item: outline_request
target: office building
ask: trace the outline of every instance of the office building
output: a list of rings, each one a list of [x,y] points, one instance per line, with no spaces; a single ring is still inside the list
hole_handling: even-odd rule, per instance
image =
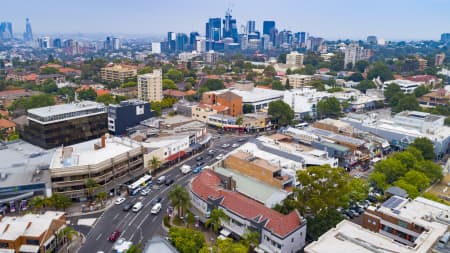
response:
[[[319,37],[308,36],[308,37],[306,41],[306,49],[310,51],[316,51],[322,46],[324,39]]]
[[[152,54],[160,54],[161,52],[161,43],[159,42],[152,42],[151,45],[151,50]]]
[[[107,132],[107,108],[104,104],[88,101],[83,101],[69,104],[63,104],[32,109],[28,109],[27,123],[18,129],[21,137],[25,140],[33,144],[41,147],[47,149],[64,145],[69,145],[92,139],[98,137]]]
[[[450,33],[442,33],[441,36],[441,42],[446,43],[450,42]]]
[[[446,56],[445,53],[438,53],[440,54],[436,54],[435,57],[435,66],[441,66],[445,63],[444,62]]]
[[[167,43],[166,47],[167,51],[172,52],[176,50],[176,34],[173,32],[168,32],[167,35]]]
[[[201,222],[206,222],[208,216],[214,208],[219,208],[227,215],[228,219],[221,222],[223,229],[221,233],[238,237],[242,237],[247,230],[256,231],[260,234],[260,238],[256,251],[259,252],[288,253],[301,251],[305,245],[306,229],[306,221],[296,210],[286,215],[279,213],[248,197],[238,192],[234,191],[233,183],[225,177],[221,178],[218,174],[209,169],[205,169],[196,177],[189,184],[192,205]]]
[[[42,214],[34,214],[30,213],[23,216],[12,216],[0,217],[0,229],[2,232],[0,235],[0,251],[6,253],[22,252],[25,253],[35,253],[56,252],[58,247],[59,249],[65,240],[64,238],[58,238],[62,235],[59,232],[66,227],[66,218],[64,212],[48,211]]]
[[[112,49],[115,50],[119,50],[121,47],[121,40],[118,38],[114,37],[113,39],[112,37]]]
[[[298,51],[294,51],[286,55],[286,64],[288,65],[302,67],[303,65],[304,55],[300,53],[296,52]]]
[[[144,75],[138,75],[138,99],[143,101],[156,102],[162,101],[163,97],[162,84],[162,69],[154,69],[152,73],[142,74]]]
[[[178,52],[182,52],[186,50],[189,44],[188,43],[188,36],[186,34],[182,33],[177,33],[176,36],[176,51]]]
[[[189,49],[192,50],[197,50],[197,38],[200,36],[198,32],[191,32],[189,35]]]
[[[48,37],[39,37],[37,40],[39,48],[46,49],[50,48],[51,47],[50,38]]]
[[[249,39],[248,41],[248,45],[247,49],[253,50],[257,50],[261,49],[261,43],[262,45],[261,39]],[[268,45],[267,48],[265,46],[264,49],[268,49],[269,47]],[[263,35],[266,36],[268,37],[268,35]],[[268,39],[267,42],[268,40],[270,44],[270,42]],[[266,45],[265,43],[264,45]]]
[[[345,48],[344,64],[344,68],[346,68],[350,69],[354,67],[357,62],[363,60],[367,60],[368,58],[368,52],[364,48],[360,46],[356,43],[352,43]]]
[[[13,38],[13,34],[12,23],[10,22],[1,22],[0,25],[0,39],[7,40],[7,39],[11,39]]]
[[[295,33],[295,38],[297,45],[298,48],[305,48],[306,46],[307,37],[308,37],[306,32],[297,32],[299,33]]]
[[[256,29],[255,22],[256,24],[255,20],[251,20],[247,21],[246,29],[246,33],[249,34],[256,33]]]
[[[412,94],[416,88],[420,86],[425,84],[424,82],[420,82],[407,80],[401,79],[395,79],[397,80],[393,80],[385,81],[383,84],[383,90],[387,88],[389,85],[393,83],[398,85],[404,94]]]
[[[98,185],[96,192],[104,191],[117,193],[121,186],[140,177],[146,173],[143,162],[143,156],[144,148],[138,143],[130,139],[115,137],[107,135],[103,135],[99,138],[69,146],[63,146],[55,150],[49,169],[51,180],[52,193],[61,193],[74,200],[81,201],[86,200],[88,196],[88,192],[85,183],[87,179],[94,179]]]
[[[33,41],[33,35],[30,20],[29,22],[29,18],[26,18],[26,25],[24,35],[23,34],[24,41],[29,42],[29,41]]]
[[[377,36],[371,35],[369,36],[368,36],[366,40],[367,44],[373,45],[377,45],[378,43],[378,41]]]
[[[135,66],[119,64],[114,64],[114,65],[101,68],[101,79],[108,82],[116,82],[123,83],[128,79],[135,77],[137,74],[137,67]]]
[[[117,136],[125,134],[128,129],[137,125],[142,121],[148,119],[152,117],[152,113],[150,103],[145,101],[135,100],[127,100],[119,102],[121,104],[113,104],[109,105],[108,110],[108,129],[112,134]]]
[[[223,21],[223,38],[232,38],[234,43],[238,41],[238,33],[237,28],[236,19],[233,19],[231,15],[231,11],[229,8],[226,12],[225,18]]]
[[[52,43],[52,47],[55,48],[62,48],[62,42],[60,38],[57,38],[53,39]]]
[[[272,30],[275,29],[275,21],[263,21],[263,35],[270,35]]]
[[[205,53],[206,51],[206,39],[205,37],[201,37],[197,36],[196,41],[196,51],[199,53]]]
[[[206,50],[213,50],[215,42],[216,42],[222,39],[221,28],[221,18],[210,18],[208,22],[206,24],[205,34],[207,43],[206,46]]]

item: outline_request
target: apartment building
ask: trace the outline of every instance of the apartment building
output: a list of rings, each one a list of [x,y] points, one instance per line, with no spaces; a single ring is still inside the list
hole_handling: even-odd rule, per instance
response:
[[[418,98],[418,101],[421,106],[426,107],[447,106],[449,105],[450,101],[450,92],[448,92],[444,89],[438,89],[438,90],[428,93]]]
[[[313,76],[311,75],[306,75],[294,74],[292,75],[288,75],[287,77],[289,81],[289,85],[294,89],[300,89],[304,87],[309,85],[313,79]]]
[[[27,123],[17,127],[20,135],[23,139],[33,144],[41,147],[47,149],[64,145],[70,145],[89,140],[100,136],[108,131],[107,122],[107,107],[103,104],[90,101],[83,101],[74,103],[57,105],[38,108],[28,110]]]
[[[304,55],[300,53],[296,52],[298,51],[294,51],[286,55],[286,63],[287,65],[298,66],[303,66]]]
[[[142,74],[144,75],[138,75],[138,99],[145,101],[153,102],[157,102],[162,101],[163,97],[162,80],[162,69],[154,69],[152,73]]]
[[[86,179],[94,179],[99,185],[98,190],[107,192],[119,190],[119,186],[125,184],[133,179],[143,175],[146,171],[143,162],[143,155],[144,149],[142,145],[130,139],[114,137],[108,135],[104,135],[100,138],[70,146],[61,147],[56,150],[51,161],[49,170],[50,172],[52,192],[63,194],[75,200],[86,200],[88,196],[86,185]]]
[[[13,253],[17,252],[30,253],[39,253],[54,252],[54,250],[62,240],[58,236],[60,235],[57,233],[66,227],[66,220],[64,212],[47,211],[43,214],[26,214],[23,216],[18,217],[10,216],[0,217],[0,231],[3,231],[0,235],[0,252],[5,253]]]
[[[211,116],[217,114],[228,114],[228,112],[229,108],[227,106],[218,104],[213,105],[203,104],[199,104],[197,105],[193,105],[192,108],[192,118],[199,121],[207,123],[208,121],[209,116]]]
[[[137,74],[137,68],[136,66],[124,65],[116,64],[118,65],[107,66],[103,68],[101,68],[101,78],[103,81],[112,82],[118,82],[122,83],[126,81],[128,79],[135,77]]]
[[[296,210],[286,215],[280,213],[266,206],[231,189],[232,185],[229,184],[222,187],[222,178],[212,170],[205,169],[195,178],[189,184],[192,205],[196,213],[198,212],[200,220],[205,222],[207,217],[214,208],[222,209],[229,219],[221,221],[221,226],[234,236],[242,237],[247,230],[257,231],[261,234],[259,244],[256,250],[259,252],[280,253],[286,253],[297,252],[303,249],[305,245],[306,229],[306,221]]]

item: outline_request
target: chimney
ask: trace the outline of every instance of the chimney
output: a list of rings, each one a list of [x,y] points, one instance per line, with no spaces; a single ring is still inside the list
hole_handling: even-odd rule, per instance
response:
[[[101,148],[105,148],[106,144],[106,137],[107,136],[103,135],[101,137]]]

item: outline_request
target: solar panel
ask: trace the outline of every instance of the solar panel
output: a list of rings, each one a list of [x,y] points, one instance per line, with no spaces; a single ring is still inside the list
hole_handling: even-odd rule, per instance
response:
[[[404,199],[396,197],[397,196],[392,196],[392,197],[383,203],[382,206],[386,207],[387,208],[394,209],[398,207],[402,202],[403,204]]]

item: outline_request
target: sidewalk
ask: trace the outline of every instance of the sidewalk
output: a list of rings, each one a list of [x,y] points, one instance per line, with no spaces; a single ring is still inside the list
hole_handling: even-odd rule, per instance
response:
[[[71,217],[84,216],[103,212],[109,208],[114,205],[114,203],[113,198],[112,198],[105,201],[106,202],[104,206],[102,208],[91,211],[87,211],[83,212],[83,206],[87,204],[85,203],[74,203],[71,207],[67,208],[66,213],[67,213],[66,217],[70,218]]]

